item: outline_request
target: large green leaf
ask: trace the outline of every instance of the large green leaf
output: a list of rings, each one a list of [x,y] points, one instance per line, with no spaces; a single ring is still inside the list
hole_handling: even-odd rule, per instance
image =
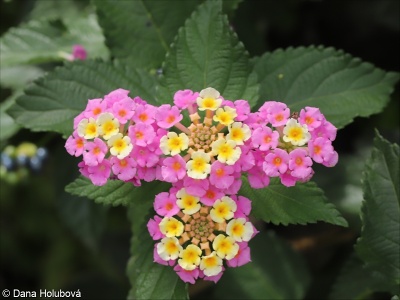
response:
[[[222,299],[303,299],[307,290],[310,280],[310,275],[303,259],[299,254],[294,252],[286,243],[282,241],[271,232],[258,234],[249,244],[251,251],[251,262],[239,268],[228,268],[224,273],[220,281],[216,287],[216,299]]]
[[[252,200],[252,214],[257,217],[262,219],[266,222],[271,222],[278,225],[299,224],[314,223],[318,221],[322,221],[333,224],[343,226],[347,226],[347,222],[336,209],[334,205],[328,202],[322,190],[313,182],[302,183],[298,183],[293,187],[285,187],[277,179],[273,178],[268,187],[261,189],[255,189],[251,188],[246,180],[244,180],[242,187],[238,193],[247,197]]]
[[[94,0],[99,17],[99,21],[106,37],[106,42],[114,56],[120,59],[124,59],[131,66],[147,68],[159,68],[179,27],[183,25],[185,20],[201,1],[197,0],[190,0],[158,1],[148,0],[128,1]]]
[[[73,45],[78,44],[82,44],[87,51],[89,59],[97,57],[107,58],[108,51],[104,44],[104,39],[95,14],[88,14],[77,17],[63,20],[62,23],[53,22],[46,20],[33,20],[27,23],[11,29],[0,38],[0,49],[1,53],[0,60],[2,67],[23,64],[39,63],[57,61],[63,61],[66,54],[71,54]]]
[[[26,89],[24,95],[17,99],[16,104],[8,111],[19,124],[34,131],[55,131],[69,136],[73,129],[72,119],[77,115],[86,107],[87,101],[89,99],[102,97],[112,91],[118,88],[123,88],[131,91],[131,96],[140,96],[149,101],[153,99],[155,84],[155,78],[148,73],[143,71],[127,67],[117,62],[113,64],[99,61],[89,61],[69,63],[64,67],[57,68],[56,70],[46,76],[39,79],[31,86]]]
[[[347,260],[341,270],[339,276],[332,289],[329,299],[335,300],[339,300],[341,299],[346,300],[355,299],[353,300],[362,299],[368,299],[368,296],[371,295],[377,286],[377,279],[373,277],[374,276],[363,268],[363,262],[359,259],[353,253]]]
[[[240,99],[247,99],[253,106],[258,98],[258,86],[256,76],[250,69],[248,55],[244,47],[230,27],[226,16],[221,14],[221,1],[208,1],[201,5],[186,22],[184,27],[179,30],[178,36],[169,54],[163,67],[163,74],[162,85],[159,90],[158,97],[164,103],[171,102],[175,91],[183,89],[191,89],[197,91],[210,86],[220,91],[224,98],[233,100]]]
[[[390,100],[389,96],[399,78],[399,73],[386,72],[349,55],[331,48],[317,47],[309,47],[289,48],[285,50],[280,49],[271,53],[267,53],[254,61],[255,67],[260,83],[260,97],[259,106],[266,101],[273,100],[285,102],[292,109],[297,111],[306,106],[319,107],[329,121],[340,128],[350,123],[357,116],[367,116],[380,112]]]
[[[399,191],[399,146],[396,144],[391,144],[383,138],[377,132],[374,142],[371,158],[367,161],[363,178],[364,201],[361,215],[363,224],[361,236],[358,241],[355,248],[360,258],[365,262],[367,269],[383,278],[386,283],[387,289],[395,294],[399,294],[400,274],[400,214]]]
[[[5,140],[11,137],[12,136],[19,130],[20,126],[16,124],[13,118],[9,116],[5,111],[15,103],[15,99],[14,95],[9,96],[4,102],[0,103],[0,129],[1,127],[0,134],[0,142]]]
[[[132,286],[128,298],[131,299],[188,299],[186,286],[178,277],[171,267],[162,266],[153,261],[153,251],[155,243],[150,236],[146,227],[149,218],[153,216],[154,212],[152,208],[153,204],[154,196],[158,193],[166,190],[168,185],[160,182],[156,183],[153,182],[140,189],[140,197],[136,196],[131,198],[131,203],[129,207],[128,215],[132,225],[132,229],[131,252],[132,256],[128,264],[127,273]]]

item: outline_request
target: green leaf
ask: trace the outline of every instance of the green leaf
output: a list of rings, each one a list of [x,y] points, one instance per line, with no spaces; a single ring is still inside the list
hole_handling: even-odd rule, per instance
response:
[[[42,20],[44,19],[49,20],[61,19],[67,17],[72,17],[81,14],[86,7],[85,6],[86,3],[82,1],[65,0],[61,1],[57,0],[38,0],[34,2],[34,6],[32,10],[29,14],[29,19]]]
[[[150,0],[128,1],[94,0],[96,6],[100,24],[106,37],[106,42],[114,56],[125,61],[131,66],[147,68],[159,68],[179,27],[181,27],[186,19],[201,1],[197,0],[154,1]]]
[[[331,293],[329,299],[335,300],[344,299],[342,300],[357,299],[366,299],[369,295],[373,293],[375,284],[377,280],[368,272],[363,268],[363,262],[354,255],[352,255],[345,263],[341,270],[337,280],[334,285]]]
[[[244,47],[230,27],[226,16],[221,14],[221,1],[207,1],[198,8],[186,22],[184,27],[179,30],[178,37],[166,59],[163,69],[162,85],[159,90],[158,97],[162,103],[168,103],[172,101],[175,92],[182,89],[190,89],[198,91],[210,86],[218,90],[225,99],[247,99],[251,105],[255,104],[258,98],[258,86],[256,76],[251,70],[247,53]]]
[[[31,82],[44,74],[43,70],[35,66],[28,65],[19,66],[7,67],[1,69],[1,76],[0,83],[2,87],[6,87],[18,90],[22,90]]]
[[[365,262],[367,270],[371,271],[382,278],[386,283],[386,288],[394,294],[399,294],[400,274],[400,214],[399,191],[399,146],[396,144],[391,144],[381,136],[377,132],[374,141],[374,146],[371,157],[367,162],[363,176],[363,183],[364,199],[361,216],[363,225],[361,235],[357,242],[355,248],[360,258]]]
[[[272,178],[268,187],[261,189],[254,189],[249,186],[247,180],[243,180],[243,184],[239,194],[246,196],[252,201],[252,214],[256,217],[263,219],[266,222],[271,222],[277,225],[299,224],[314,223],[318,221],[322,221],[336,225],[343,226],[347,226],[347,222],[336,209],[334,205],[328,202],[322,190],[313,182],[302,183],[298,183],[293,187],[286,187],[281,184],[278,179]]]
[[[110,180],[103,186],[97,186],[93,185],[89,179],[80,175],[76,180],[65,187],[65,190],[70,193],[77,196],[86,197],[93,200],[98,203],[115,206],[120,205],[128,205],[132,200],[132,196],[138,188],[131,183],[127,183],[119,180]]]
[[[127,273],[131,283],[132,287],[129,294],[128,299],[188,299],[187,290],[186,286],[178,277],[171,267],[167,267],[153,262],[153,251],[155,243],[150,236],[147,229],[147,222],[154,214],[152,207],[154,198],[157,193],[167,190],[168,184],[159,182],[146,185],[144,189],[140,188],[142,197],[131,197],[132,201],[129,207],[128,215],[132,225],[133,236],[131,242],[131,252],[132,256],[128,264]]]
[[[118,88],[122,88],[130,90],[132,96],[139,96],[149,101],[153,100],[154,91],[156,83],[155,78],[146,72],[127,67],[117,62],[113,64],[99,61],[89,61],[69,63],[64,67],[56,68],[56,70],[46,76],[39,79],[31,86],[25,90],[25,94],[16,100],[16,104],[9,109],[9,114],[21,125],[34,131],[55,131],[69,136],[73,129],[73,118],[79,114],[86,107],[88,99],[99,98]]]
[[[254,60],[254,67],[260,82],[260,99],[258,106],[269,100],[283,101],[293,110],[298,111],[306,106],[319,107],[329,121],[338,127],[343,127],[351,122],[357,116],[365,117],[382,111],[390,99],[390,95],[399,77],[398,73],[384,71],[349,55],[335,49],[311,46],[307,48],[302,47],[296,48],[280,49],[270,53],[265,53],[261,58]]]
[[[303,259],[299,254],[295,252],[284,242],[279,239],[271,232],[267,233],[260,233],[250,241],[249,246],[251,250],[251,255],[252,261],[242,267],[236,268],[227,268],[217,286],[215,295],[217,299],[303,299],[310,283],[310,275]]]
[[[13,94],[12,96],[0,104],[0,129],[1,127],[0,134],[0,141],[4,141],[12,136],[19,130],[20,126],[16,124],[13,118],[9,116],[5,111],[15,103],[15,98]]]
[[[64,20],[64,23],[59,23],[42,20],[33,20],[16,28],[12,28],[0,38],[0,50],[2,54],[0,60],[2,67],[23,64],[32,64],[48,62],[64,61],[66,55],[71,55],[73,45],[78,44],[82,44],[88,52],[88,57],[91,58],[99,57],[108,58],[108,51],[104,44],[104,38],[97,22],[96,15],[92,14],[88,14],[74,19]]]

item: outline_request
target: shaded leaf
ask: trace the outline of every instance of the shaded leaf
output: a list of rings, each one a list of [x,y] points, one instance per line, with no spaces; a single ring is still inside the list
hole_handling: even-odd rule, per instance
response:
[[[316,47],[309,47],[289,48],[285,50],[280,49],[270,53],[266,53],[254,62],[254,67],[260,82],[260,99],[258,106],[262,105],[265,101],[273,100],[285,102],[293,110],[298,111],[306,106],[319,107],[329,121],[338,127],[343,127],[351,122],[357,116],[368,116],[382,111],[390,99],[390,95],[394,88],[395,83],[399,80],[399,73],[387,72],[375,67],[371,64],[332,48]]]
[[[0,129],[1,127],[0,134],[0,141],[6,140],[12,136],[18,131],[20,127],[19,125],[15,123],[14,119],[6,113],[6,110],[10,107],[15,103],[15,98],[13,94],[12,96],[0,104]]]
[[[302,257],[291,249],[287,244],[279,239],[272,232],[267,233],[260,233],[250,241],[249,245],[251,250],[251,262],[239,268],[227,268],[217,286],[216,285],[216,299],[303,299],[310,283],[310,274]]]
[[[33,20],[18,27],[12,28],[1,37],[0,42],[0,50],[2,54],[0,60],[2,67],[23,64],[32,64],[48,62],[65,61],[65,55],[71,54],[73,45],[77,44],[81,44],[86,48],[89,58],[99,57],[106,58],[108,55],[108,51],[104,44],[104,38],[97,22],[96,15],[92,14],[88,14],[77,18],[71,19],[60,24],[44,20]]]
[[[366,299],[369,295],[373,293],[375,284],[377,280],[368,272],[363,268],[363,262],[354,255],[352,255],[345,263],[341,270],[337,280],[334,285],[330,294],[329,299],[335,300],[344,299],[342,300],[357,299]]]
[[[128,215],[132,225],[132,230],[133,236],[131,242],[131,258],[128,264],[127,272],[132,287],[129,294],[128,299],[188,299],[186,286],[178,277],[171,267],[162,266],[153,261],[153,251],[155,243],[150,236],[147,229],[147,221],[155,214],[152,209],[154,196],[159,192],[167,190],[168,184],[159,182],[154,184],[148,185],[141,192],[142,197],[132,197],[132,201],[129,207]]]
[[[21,90],[27,87],[28,83],[32,83],[31,82],[44,74],[43,70],[35,66],[27,65],[22,65],[24,66],[2,67],[1,72],[1,79],[0,83],[2,87],[6,87]]]
[[[99,21],[102,27],[106,37],[106,42],[114,56],[127,62],[131,67],[155,68],[159,68],[179,27],[183,25],[185,21],[200,2],[199,0],[154,1],[150,0],[127,1],[95,0]]]
[[[365,262],[367,270],[382,278],[386,283],[385,288],[394,294],[399,294],[400,274],[400,214],[399,191],[399,146],[396,144],[391,144],[376,132],[371,158],[367,161],[363,178],[363,183],[364,199],[361,216],[363,225],[361,235],[357,242],[355,248],[360,258]]]
[[[155,84],[155,78],[148,73],[141,70],[129,68],[117,62],[111,63],[87,60],[89,61],[69,63],[64,67],[57,68],[46,76],[35,81],[33,85],[27,88],[24,95],[17,99],[16,104],[9,109],[9,114],[21,125],[34,131],[55,131],[69,136],[73,129],[73,118],[76,116],[86,107],[88,99],[99,98],[118,88],[123,88],[131,91],[131,97],[140,96],[149,101],[153,99]]]
[[[255,104],[258,98],[258,86],[256,76],[251,70],[246,50],[230,27],[226,16],[221,14],[221,1],[208,1],[201,5],[186,22],[184,27],[179,30],[178,36],[163,66],[163,75],[158,95],[161,102],[170,103],[175,92],[182,89],[190,89],[198,91],[210,86],[218,90],[225,99],[247,99],[251,105]]]
[[[245,179],[239,194],[247,197],[252,200],[252,214],[256,217],[260,218],[266,222],[271,222],[277,225],[299,224],[314,223],[318,221],[322,221],[341,226],[347,226],[347,222],[336,209],[334,205],[328,202],[322,190],[313,182],[302,183],[298,183],[293,187],[284,187],[276,178],[272,178],[268,187],[261,189],[255,189],[251,188]]]

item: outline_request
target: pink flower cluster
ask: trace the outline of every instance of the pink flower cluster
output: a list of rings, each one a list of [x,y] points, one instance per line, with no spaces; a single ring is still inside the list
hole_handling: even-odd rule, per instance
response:
[[[244,100],[229,101],[225,99],[214,88],[207,88],[199,92],[184,90],[176,92],[172,104],[165,104],[158,107],[149,104],[139,97],[130,98],[127,90],[118,89],[101,98],[89,100],[85,110],[74,119],[74,131],[67,140],[65,146],[69,154],[83,157],[79,165],[81,174],[90,179],[94,185],[104,185],[109,179],[126,181],[140,187],[142,180],[149,182],[155,180],[172,183],[171,189],[156,196],[153,207],[158,214],[147,223],[150,234],[157,242],[154,249],[154,261],[162,264],[172,266],[183,281],[193,283],[199,278],[215,281],[219,280],[225,268],[240,266],[250,261],[248,242],[257,232],[248,217],[252,205],[249,199],[237,195],[242,185],[242,176],[245,172],[252,188],[262,188],[269,185],[271,177],[279,177],[284,186],[294,186],[297,181],[304,182],[310,180],[314,172],[311,165],[315,162],[331,168],[338,162],[338,155],[332,145],[337,130],[316,107],[306,107],[298,112],[291,112],[285,103],[273,101],[265,102],[258,111],[252,113],[248,102]]]
[[[79,165],[81,174],[91,180],[94,185],[104,185],[108,179],[118,179],[126,182],[130,182],[137,186],[141,186],[141,180],[149,182],[161,178],[160,156],[162,153],[159,147],[160,139],[167,132],[156,123],[157,108],[138,97],[133,99],[128,96],[129,90],[118,89],[108,94],[103,98],[89,100],[85,110],[74,119],[74,132],[67,140],[65,146],[70,155],[82,156],[83,160]]]
[[[175,184],[168,192],[164,192],[157,195],[154,202],[154,209],[158,214],[148,222],[147,227],[153,239],[157,241],[154,248],[154,261],[160,264],[173,267],[177,274],[183,281],[194,284],[197,279],[201,278],[205,280],[217,282],[221,277],[226,267],[239,267],[251,261],[250,256],[249,240],[258,232],[247,218],[252,208],[250,200],[241,196],[232,195],[228,196],[218,191],[208,191],[209,195],[197,196],[190,194],[181,184]]]
[[[314,172],[312,168],[313,162],[320,163],[328,167],[335,166],[338,160],[338,155],[332,146],[332,142],[336,137],[337,129],[323,115],[318,108],[312,107],[306,107],[298,113],[291,113],[286,104],[280,102],[270,101],[264,103],[257,112],[249,114],[247,119],[244,121],[252,130],[252,135],[250,140],[246,144],[249,148],[253,157],[254,165],[248,172],[248,177],[250,185],[254,188],[262,188],[269,185],[270,177],[279,177],[283,185],[288,186],[294,186],[297,180],[303,182],[310,180]]]

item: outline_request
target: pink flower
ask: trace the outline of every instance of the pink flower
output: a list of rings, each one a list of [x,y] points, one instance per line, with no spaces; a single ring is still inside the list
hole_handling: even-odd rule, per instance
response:
[[[163,238],[164,236],[161,232],[159,228],[159,224],[161,221],[163,219],[156,215],[155,217],[154,215],[154,219],[150,219],[147,224],[147,227],[150,234],[154,241],[155,240],[159,240]]]
[[[326,138],[322,137],[319,137],[315,139],[311,139],[308,144],[308,146],[309,154],[314,161],[318,163],[322,163],[329,161],[332,155],[334,155],[334,149],[330,140]]]
[[[337,129],[333,124],[326,120],[324,120],[320,126],[314,130],[311,134],[314,139],[318,137],[324,137],[330,140],[331,141],[335,140],[337,132]]]
[[[159,107],[156,112],[155,116],[157,123],[158,126],[165,129],[170,128],[182,120],[183,117],[178,107],[169,105],[170,104],[164,104]]]
[[[200,202],[208,206],[212,206],[216,200],[222,198],[225,194],[221,192],[221,190],[211,185],[210,185],[208,189],[202,197],[200,197]]]
[[[311,132],[316,128],[320,126],[321,125],[321,121],[325,120],[324,116],[323,115],[318,108],[312,107],[306,107],[300,111],[299,121],[303,126],[303,124],[307,125],[308,131]]]
[[[207,179],[194,179],[187,176],[188,177],[185,177],[183,182],[183,186],[188,194],[198,197],[200,197],[204,196],[209,187],[209,180]]]
[[[235,213],[234,214],[234,218],[246,218],[247,220],[247,216],[250,214],[251,208],[251,201],[247,198],[243,196],[232,196],[232,199],[234,199],[237,205],[237,209]]]
[[[134,147],[131,153],[132,156],[135,157],[137,164],[141,167],[145,167],[149,168],[155,166],[158,162],[160,157],[146,147],[137,146],[135,147]]]
[[[95,138],[93,142],[89,142],[84,145],[83,159],[88,166],[95,166],[102,162],[108,150],[107,144],[99,138]]]
[[[238,193],[241,187],[242,183],[242,182],[241,178],[240,173],[234,173],[233,175],[234,179],[233,183],[227,188],[222,191],[226,194],[233,195]]]
[[[260,127],[256,129],[255,129],[252,134],[252,142],[254,147],[258,148],[263,151],[268,151],[266,150],[274,149],[277,147],[279,138],[279,133],[276,131],[272,131],[272,129],[268,127]]]
[[[112,111],[113,115],[117,118],[120,124],[126,124],[132,117],[134,113],[133,108],[134,110],[134,103],[131,98],[127,97],[119,101],[114,103],[112,107]]]
[[[72,135],[68,138],[65,144],[65,147],[67,151],[69,154],[77,157],[81,155],[83,155],[82,154],[84,150],[84,146],[86,142],[86,140],[79,136],[75,130]]]
[[[147,182],[150,182],[156,179],[157,175],[157,168],[155,167],[144,167],[138,166],[137,169],[137,177]]]
[[[265,157],[265,161],[263,164],[263,169],[265,173],[266,174],[271,177],[278,176],[281,174],[285,173],[288,167],[289,156],[287,152],[281,149],[278,148],[273,151],[275,152],[270,153]]]
[[[157,213],[162,216],[170,217],[177,214],[180,210],[176,203],[176,197],[172,195],[171,195],[167,192],[163,192],[156,195],[154,203],[154,208]]]
[[[299,181],[299,178],[292,176],[290,170],[289,170],[285,173],[280,175],[280,179],[282,184],[287,187],[295,186],[296,182]]]
[[[234,180],[234,178],[232,175],[234,171],[233,167],[231,166],[226,165],[222,163],[217,160],[212,164],[211,169],[210,178],[210,182],[216,187],[220,189],[225,189],[229,188],[232,184]]]
[[[263,188],[269,185],[270,181],[270,177],[266,176],[265,172],[263,171],[262,167],[258,166],[255,166],[249,170],[248,171],[248,180],[249,184],[252,188],[257,189]]]
[[[198,268],[195,269],[190,271],[183,269],[178,263],[174,268],[174,270],[181,279],[182,281],[194,284],[196,280],[199,276],[199,272],[200,272]]]
[[[177,107],[181,109],[185,109],[189,107],[191,105],[195,105],[197,97],[199,96],[199,93],[197,92],[194,93],[193,91],[186,89],[188,90],[180,90],[175,93],[174,98],[174,103]]]
[[[135,175],[136,173],[136,161],[130,156],[128,156],[121,160],[114,156],[113,156],[110,161],[112,165],[112,170],[113,172],[120,180],[127,181],[131,180]]]
[[[77,129],[78,125],[79,124],[81,120],[86,118],[85,115],[85,111],[82,111],[81,113],[74,118],[73,124],[74,124],[73,126],[74,130]]]
[[[104,101],[107,105],[108,109],[109,108],[113,107],[114,103],[121,101],[123,99],[127,98],[129,93],[129,90],[127,90],[119,88],[120,89],[117,89],[104,96]]]
[[[182,179],[186,176],[186,163],[184,159],[179,155],[176,155],[172,157],[169,157],[163,160],[163,166],[161,167],[161,171],[162,179],[168,182],[174,183],[175,182]]]
[[[156,136],[154,129],[151,125],[143,123],[137,123],[137,124],[130,126],[129,125],[128,134],[133,144],[135,144],[139,146],[145,147],[153,142],[153,141]]]
[[[238,100],[234,101],[234,107],[236,110],[237,116],[235,119],[236,121],[240,121],[241,122],[247,119],[250,113],[250,107],[249,103],[245,100]]]
[[[239,250],[236,256],[230,260],[227,261],[227,265],[230,267],[239,267],[246,264],[251,261],[250,250],[250,249],[247,242],[238,242],[239,248]]]
[[[84,161],[80,161],[82,162],[78,163],[79,170],[82,175],[88,178],[89,178],[89,174],[88,167],[90,167],[86,165]]]
[[[88,100],[88,103],[84,112],[85,119],[86,118],[92,118],[96,119],[99,115],[107,110],[107,107],[105,102],[100,98],[98,99],[94,99]]]
[[[338,153],[335,151],[334,150],[332,154],[331,152],[331,154],[322,164],[327,167],[332,167],[336,165],[338,161]]]
[[[243,172],[247,171],[252,168],[255,164],[255,159],[250,147],[249,147],[245,145],[241,146],[242,153],[238,161],[233,165],[235,172]]]
[[[105,158],[102,162],[95,166],[90,166],[88,167],[89,177],[94,185],[101,186],[105,184],[111,173],[111,166],[110,162],[106,159]]]
[[[133,115],[132,120],[137,123],[141,123],[150,124],[154,123],[155,119],[155,117],[156,107],[146,104],[144,105],[137,105],[135,110],[135,114]]]
[[[85,60],[87,57],[87,52],[85,48],[81,45],[77,44],[78,45],[73,45],[73,48],[72,53],[73,59]]]
[[[272,102],[271,104],[270,102],[268,109],[267,108],[268,116],[267,114],[268,120],[274,127],[284,126],[289,118],[290,116],[290,111],[286,104],[279,102]]]
[[[307,155],[307,151],[303,149],[297,148],[289,153],[289,168],[291,171],[291,175],[298,178],[303,179],[307,177],[311,174],[312,170],[311,168],[312,164],[312,162],[311,158]]]
[[[204,276],[206,275],[202,272],[204,271],[199,270],[199,278],[203,278],[203,280],[210,281],[214,281],[212,282],[217,283],[220,279],[222,276],[225,269],[226,268],[222,267],[222,271],[218,274],[214,276]]]

